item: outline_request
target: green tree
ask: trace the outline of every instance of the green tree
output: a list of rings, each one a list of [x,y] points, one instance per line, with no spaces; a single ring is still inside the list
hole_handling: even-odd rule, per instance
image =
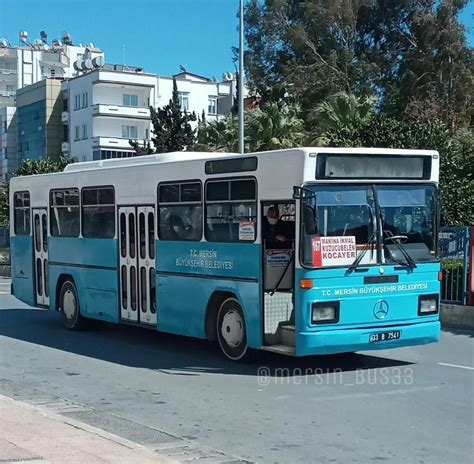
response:
[[[19,169],[13,176],[24,176],[58,172],[62,172],[67,165],[76,161],[72,158],[68,157],[59,157],[59,159],[50,157],[46,157],[45,159],[31,160],[24,160]],[[5,182],[0,185],[0,228],[9,228],[9,183]]]
[[[173,90],[172,97],[167,105],[161,108],[156,108],[150,107],[150,112],[154,136],[152,139],[154,149],[148,144],[140,144],[134,140],[129,142],[138,154],[164,153],[194,149],[196,141],[196,130],[192,128],[190,123],[197,120],[195,113],[189,114],[181,109],[177,87],[176,79],[173,77]]]
[[[458,19],[468,0],[399,0],[395,1],[373,0],[250,0],[246,8],[246,39],[247,43],[246,70],[250,89],[267,101],[275,101],[275,94],[297,101],[305,112],[313,109],[330,95],[343,91],[359,96],[376,95],[379,108],[394,115],[406,114],[425,121],[434,118],[444,121],[452,131],[472,123],[474,106],[472,100],[474,82],[473,49],[467,44],[465,30]]]
[[[467,0],[426,0],[422,2],[409,0],[402,0],[395,2],[373,2],[373,6],[361,21],[365,28],[366,45],[374,51],[372,57],[381,63],[382,79],[379,84],[384,91],[383,109],[395,114],[406,113],[420,120],[426,121],[436,119],[442,120],[452,131],[472,124],[474,112],[473,107],[474,81],[474,58],[473,49],[467,43],[465,27],[460,23],[459,16],[467,4]]]

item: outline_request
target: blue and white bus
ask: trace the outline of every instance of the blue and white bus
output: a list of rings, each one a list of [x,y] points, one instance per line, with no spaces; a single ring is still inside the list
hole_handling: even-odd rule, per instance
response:
[[[59,312],[67,329],[83,329],[91,319],[146,327],[165,332],[217,341],[224,354],[232,360],[244,360],[256,349],[297,356],[328,354],[402,347],[437,342],[440,336],[439,310],[440,264],[437,255],[439,154],[433,151],[382,149],[302,148],[242,155],[183,152],[71,164],[61,173],[12,178],[10,191],[11,217],[12,293],[23,302]]]

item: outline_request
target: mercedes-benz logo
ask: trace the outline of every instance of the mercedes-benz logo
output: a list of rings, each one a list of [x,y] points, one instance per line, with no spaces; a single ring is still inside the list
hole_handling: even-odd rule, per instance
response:
[[[376,318],[382,320],[386,319],[389,311],[389,307],[388,303],[384,300],[379,300],[374,306],[373,308],[373,312]]]

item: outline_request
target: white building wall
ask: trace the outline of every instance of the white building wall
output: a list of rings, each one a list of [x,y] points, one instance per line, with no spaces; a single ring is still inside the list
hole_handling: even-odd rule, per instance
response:
[[[123,155],[126,151],[131,157],[134,153],[129,143],[129,137],[123,137],[122,126],[137,126],[137,140],[151,142],[152,134],[151,120],[143,118],[143,111],[136,111],[132,108],[123,106],[123,94],[138,95],[138,108],[162,107],[169,103],[173,89],[173,78],[158,76],[141,72],[113,71],[100,69],[63,82],[63,90],[68,99],[69,125],[69,145],[65,153],[80,160],[93,160],[101,150],[107,156]],[[177,82],[178,92],[188,93],[189,113],[195,112],[196,116],[201,117],[204,110],[206,120],[216,119],[222,115],[208,113],[209,97],[228,98],[231,93],[231,83],[218,83],[197,76],[179,75]],[[86,108],[75,109],[75,97],[80,94],[81,102],[83,93],[88,93],[88,104]],[[87,125],[88,138],[76,140],[76,125],[82,135],[82,125]],[[197,127],[197,120],[192,126]],[[115,150],[115,155],[111,154]]]

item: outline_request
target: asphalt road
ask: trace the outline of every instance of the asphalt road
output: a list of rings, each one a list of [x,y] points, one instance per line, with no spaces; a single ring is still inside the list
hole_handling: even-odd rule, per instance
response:
[[[345,356],[317,357],[295,359],[267,353],[254,365],[240,365],[225,360],[212,343],[156,333],[145,329],[101,324],[87,332],[68,332],[62,328],[58,315],[47,311],[28,308],[9,295],[0,293],[0,393],[45,405],[156,449],[174,449],[193,448],[200,453],[202,462],[323,463],[365,463],[378,461],[416,463],[471,463],[474,449],[474,334],[444,332],[440,344]],[[206,447],[226,454],[204,454]],[[8,291],[4,280],[0,292]]]

